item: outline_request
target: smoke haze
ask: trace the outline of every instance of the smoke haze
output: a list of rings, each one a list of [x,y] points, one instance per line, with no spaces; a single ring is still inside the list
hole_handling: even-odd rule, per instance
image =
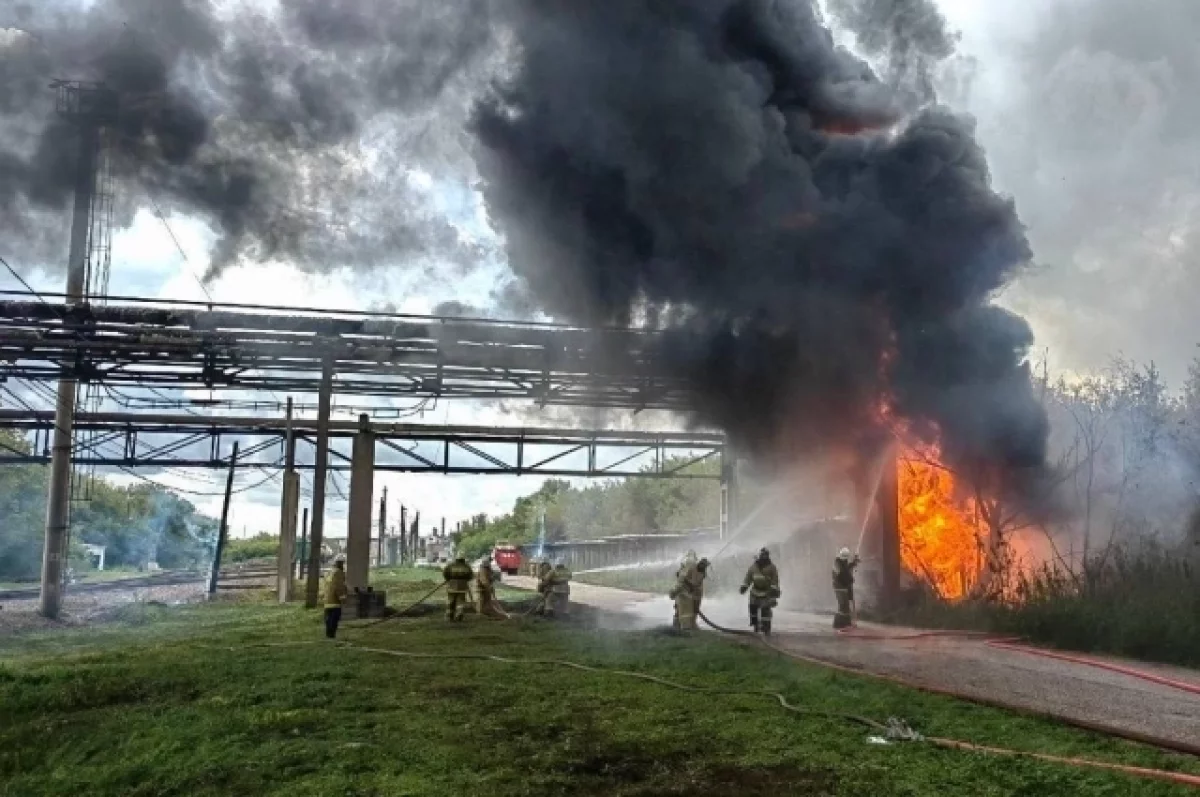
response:
[[[1055,366],[1098,372],[1116,354],[1157,361],[1173,384],[1182,382],[1200,334],[1192,299],[1199,289],[1197,268],[1199,207],[1195,191],[1200,173],[1200,108],[1191,89],[1200,78],[1200,60],[1194,47],[1200,32],[1200,5],[1183,0],[1162,0],[1144,5],[1114,0],[1057,0],[1026,4],[1024,30],[992,32],[986,66],[969,99],[1000,183],[1014,194],[1028,225],[1039,267],[1024,276],[1004,299],[1008,305],[1036,316],[1036,326]]]
[[[113,167],[126,203],[119,221],[127,224],[136,205],[157,204],[164,213],[176,209],[203,217],[220,235],[212,260],[214,272],[239,261],[283,260],[313,270],[435,257],[467,267],[482,253],[447,222],[427,212],[406,171],[416,162],[444,170],[463,167],[461,133],[445,133],[465,77],[485,59],[490,35],[485,3],[470,1],[451,6],[418,2],[325,2],[216,4],[201,0],[108,0],[86,6],[61,0],[42,0],[13,8],[0,22],[0,105],[5,143],[0,144],[0,203],[6,232],[17,232],[28,256],[55,264],[72,184],[73,131],[55,115],[50,77],[103,81],[121,94],[120,116],[110,138]]]

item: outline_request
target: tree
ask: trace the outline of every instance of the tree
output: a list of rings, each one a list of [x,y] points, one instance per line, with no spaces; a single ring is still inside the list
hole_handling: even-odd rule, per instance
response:
[[[34,580],[40,572],[44,534],[47,467],[40,465],[0,465],[0,578],[12,580]],[[9,430],[0,429],[0,447],[16,453],[28,454],[31,448],[24,439]]]
[[[83,542],[106,546],[106,564],[143,566],[151,560],[165,567],[191,567],[207,559],[216,535],[216,521],[198,514],[192,504],[159,487],[145,484],[123,487],[116,486],[103,479],[97,479],[90,489],[88,500],[74,501],[71,506],[72,561],[82,559],[80,546]],[[0,465],[0,579],[31,580],[38,578],[42,557],[48,472],[45,465]],[[0,447],[19,453],[29,453],[28,442],[12,431],[0,430]]]

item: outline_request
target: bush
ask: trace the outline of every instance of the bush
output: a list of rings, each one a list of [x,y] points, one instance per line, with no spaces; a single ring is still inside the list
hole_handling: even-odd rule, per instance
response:
[[[257,559],[274,558],[278,556],[279,542],[278,536],[263,533],[254,537],[242,539],[231,539],[227,543],[223,558],[225,563],[234,563]]]
[[[1115,550],[1104,560],[1093,559],[1078,575],[1050,565],[1020,579],[1011,602],[966,601],[953,604],[942,603],[926,591],[914,589],[908,593],[902,609],[885,619],[933,627],[966,628],[1011,633],[1059,647],[1086,652],[1104,652],[1184,665],[1200,665],[1200,574],[1196,565],[1179,554],[1154,546]]]

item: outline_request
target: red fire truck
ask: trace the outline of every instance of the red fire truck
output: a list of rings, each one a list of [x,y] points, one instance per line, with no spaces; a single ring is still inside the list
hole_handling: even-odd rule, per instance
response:
[[[492,553],[493,561],[502,572],[508,575],[516,575],[519,571],[522,560],[521,552],[517,547],[506,542],[497,542]]]

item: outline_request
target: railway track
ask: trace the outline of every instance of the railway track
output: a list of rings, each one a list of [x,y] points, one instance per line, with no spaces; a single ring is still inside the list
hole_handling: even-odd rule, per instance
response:
[[[162,571],[149,575],[96,583],[79,583],[66,586],[66,594],[99,593],[154,587],[183,585],[192,583],[203,584],[208,580],[208,574],[190,570]],[[235,588],[245,588],[250,585],[230,584],[226,582],[271,578],[277,573],[272,565],[270,568],[264,567],[231,568],[220,572],[218,580],[218,591],[224,586]],[[0,601],[10,601],[36,599],[39,595],[39,587],[29,587],[16,589],[0,590]]]

